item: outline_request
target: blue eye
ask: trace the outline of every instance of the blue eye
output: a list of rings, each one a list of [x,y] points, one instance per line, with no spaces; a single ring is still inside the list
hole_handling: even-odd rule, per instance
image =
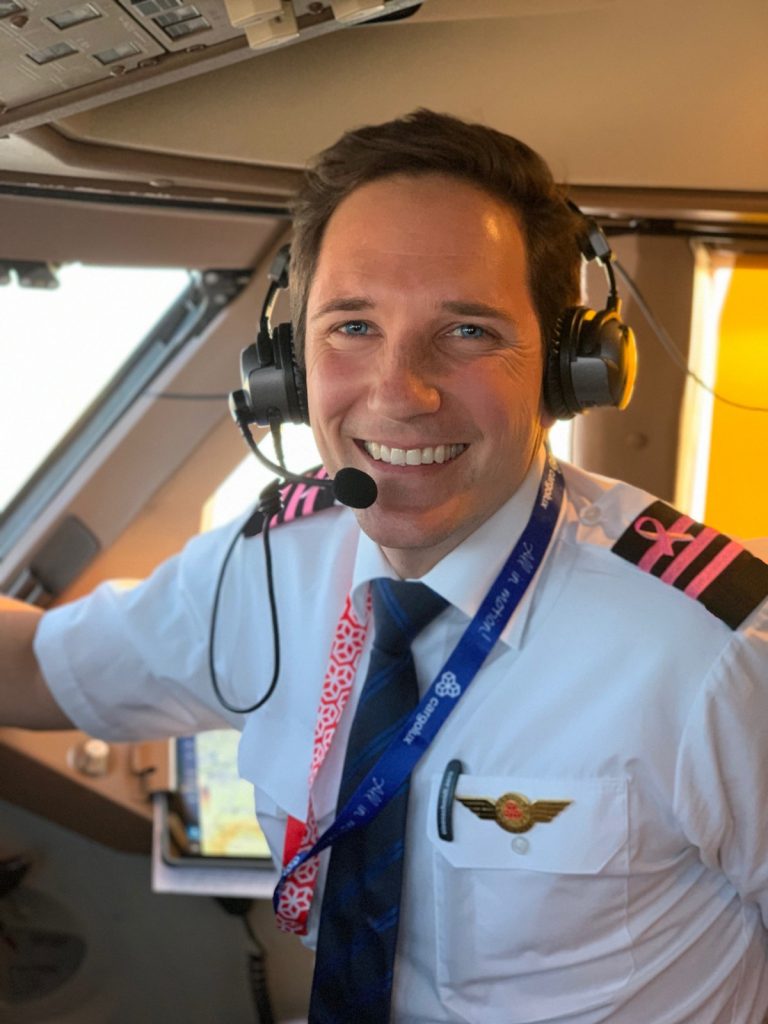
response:
[[[460,337],[470,339],[478,339],[486,336],[486,332],[485,328],[475,324],[468,323],[459,325],[450,332],[456,334]]]
[[[343,333],[349,336],[363,336],[367,334],[369,329],[369,325],[362,321],[349,321],[349,322],[342,324],[339,329]]]

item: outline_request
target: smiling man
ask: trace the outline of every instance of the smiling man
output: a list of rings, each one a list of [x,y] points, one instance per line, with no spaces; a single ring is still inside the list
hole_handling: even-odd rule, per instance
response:
[[[631,386],[633,351],[614,294],[600,313],[577,308],[581,255],[595,255],[588,224],[569,207],[542,160],[515,138],[421,110],[406,118],[348,133],[313,163],[296,203],[291,275],[297,363],[305,373],[312,426],[329,475],[351,466],[374,477],[379,497],[356,513],[303,486],[289,488],[272,542],[283,649],[279,686],[268,702],[252,710],[266,683],[273,645],[257,516],[236,545],[221,587],[215,664],[229,711],[210,686],[208,636],[222,563],[243,522],[201,537],[133,590],[102,586],[91,597],[42,617],[14,605],[3,619],[3,721],[40,728],[76,723],[91,734],[124,739],[179,734],[229,723],[243,730],[239,769],[254,785],[258,814],[283,873],[275,900],[278,923],[318,949],[309,1019],[313,1024],[477,1022],[481,1024],[761,1024],[768,1006],[768,778],[764,752],[768,743],[768,567],[730,539],[630,486],[554,463],[543,446],[552,419],[594,403],[624,405]]]
[[[381,546],[392,566],[404,578],[419,578],[514,495],[540,449],[548,419],[540,401],[543,372],[541,333],[529,289],[525,246],[514,210],[474,185],[440,174],[418,176],[396,175],[361,186],[341,203],[327,225],[307,303],[306,370],[316,439],[325,465],[332,475],[348,464],[369,472],[377,482],[379,499],[358,517],[362,529]]]

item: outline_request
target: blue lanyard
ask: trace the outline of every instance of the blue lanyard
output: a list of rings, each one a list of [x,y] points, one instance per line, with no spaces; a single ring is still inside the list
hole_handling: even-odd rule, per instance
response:
[[[555,529],[564,494],[564,479],[556,460],[549,452],[534,507],[523,532],[458,643],[407,722],[357,788],[331,825],[311,848],[297,854],[285,867],[274,893],[273,900],[276,911],[281,890],[290,875],[305,862],[332,844],[341,835],[365,824],[379,813],[404,782],[474,678],[519,604],[542,563]]]

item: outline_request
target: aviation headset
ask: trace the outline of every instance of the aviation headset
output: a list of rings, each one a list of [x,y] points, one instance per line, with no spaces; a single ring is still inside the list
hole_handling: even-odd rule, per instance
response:
[[[605,308],[598,311],[582,306],[568,307],[559,318],[554,336],[548,344],[543,386],[545,406],[556,418],[567,419],[585,410],[596,407],[625,408],[631,398],[636,372],[636,346],[633,330],[621,320],[621,307],[612,266],[613,254],[605,234],[595,221],[585,216],[574,203],[567,201],[569,207],[584,221],[585,231],[579,238],[579,249],[585,261],[598,260],[605,273],[610,288]],[[237,392],[237,416],[242,422],[274,427],[284,423],[309,423],[305,376],[295,357],[291,323],[282,323],[271,329],[271,315],[279,290],[287,288],[290,250],[286,244],[278,252],[268,274],[270,283],[262,310],[258,337],[241,354],[242,391]]]

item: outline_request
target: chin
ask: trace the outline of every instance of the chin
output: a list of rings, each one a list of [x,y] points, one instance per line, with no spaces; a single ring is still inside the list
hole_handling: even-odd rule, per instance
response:
[[[412,551],[429,551],[436,548],[444,549],[445,554],[454,547],[475,528],[466,517],[456,518],[446,514],[446,509],[431,507],[422,511],[406,510],[388,510],[377,506],[378,502],[369,508],[356,513],[360,527],[370,538],[382,548]]]

